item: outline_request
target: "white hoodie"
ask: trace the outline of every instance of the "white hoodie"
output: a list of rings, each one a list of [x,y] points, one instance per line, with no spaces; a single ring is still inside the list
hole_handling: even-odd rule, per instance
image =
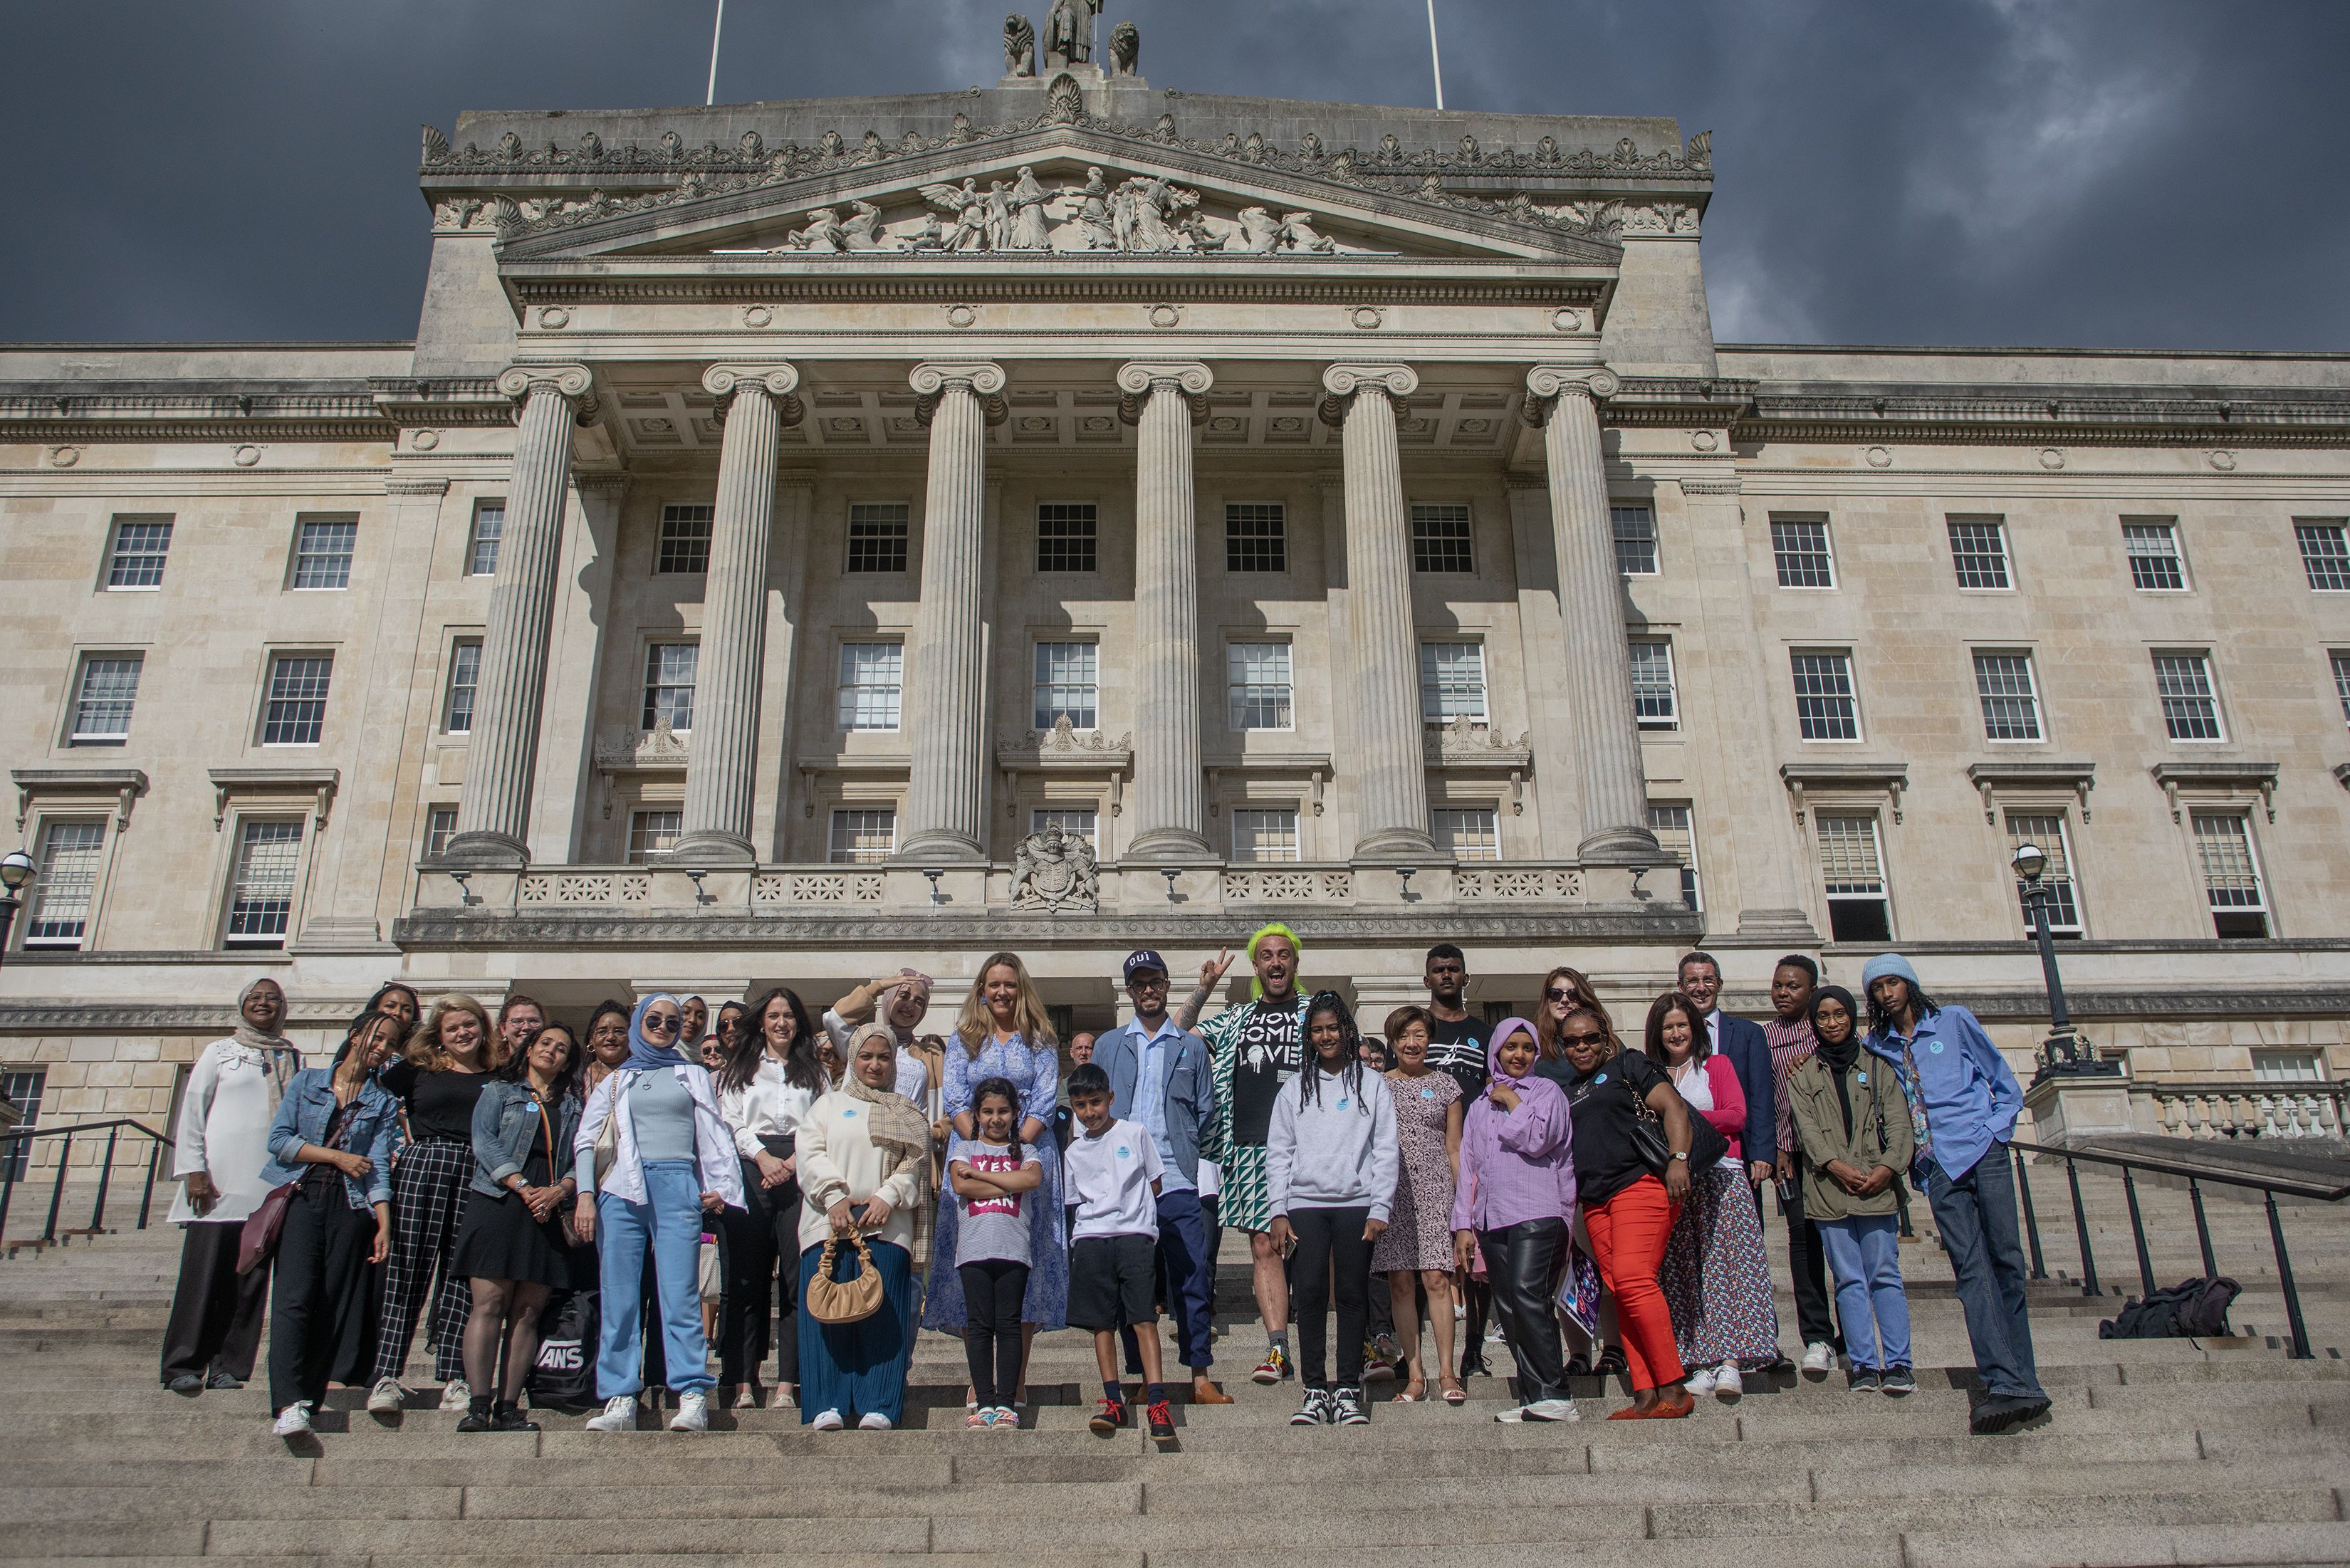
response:
[[[1371,1219],[1387,1222],[1399,1174],[1399,1158],[1393,1101],[1385,1076],[1367,1064],[1362,1071],[1358,1094],[1348,1094],[1345,1075],[1330,1075],[1311,1065],[1278,1091],[1266,1139],[1271,1213],[1281,1217],[1295,1208],[1369,1208]],[[1302,1102],[1306,1073],[1318,1075],[1316,1102],[1309,1107]]]

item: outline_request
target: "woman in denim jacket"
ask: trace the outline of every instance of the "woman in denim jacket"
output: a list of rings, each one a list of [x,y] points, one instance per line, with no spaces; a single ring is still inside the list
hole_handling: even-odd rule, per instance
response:
[[[373,1074],[404,1040],[407,1027],[392,1013],[369,1010],[354,1019],[330,1068],[306,1068],[291,1077],[268,1136],[269,1158],[259,1176],[267,1189],[296,1182],[278,1242],[272,1302],[268,1367],[276,1433],[288,1438],[307,1432],[329,1380],[363,1386],[373,1363],[377,1273],[391,1245],[391,1162],[400,1141],[397,1100],[374,1081]]]

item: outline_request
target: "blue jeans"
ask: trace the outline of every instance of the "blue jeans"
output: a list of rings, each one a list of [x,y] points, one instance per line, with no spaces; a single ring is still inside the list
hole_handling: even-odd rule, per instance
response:
[[[1934,1165],[1926,1182],[1929,1203],[1952,1266],[1977,1366],[1988,1393],[1994,1397],[2044,1398],[2038,1381],[2025,1297],[2026,1269],[2006,1146],[1996,1143],[1972,1168],[1955,1179]]]
[[[692,1160],[650,1160],[642,1167],[649,1201],[639,1205],[608,1192],[598,1194],[600,1333],[597,1368],[598,1398],[635,1395],[642,1389],[641,1281],[648,1246],[652,1255],[668,1386],[678,1393],[707,1392],[715,1382],[707,1370],[708,1344],[702,1326],[699,1289],[699,1254],[702,1223],[700,1177]]]
[[[1845,1344],[1853,1367],[1878,1370],[1911,1365],[1910,1322],[1899,1265],[1898,1215],[1888,1215],[1813,1220],[1834,1277],[1837,1314],[1844,1326]]]
[[[1173,1359],[1197,1374],[1212,1365],[1211,1303],[1214,1265],[1207,1254],[1203,1210],[1196,1190],[1179,1190],[1163,1194],[1157,1199],[1158,1234],[1156,1254],[1159,1293],[1173,1320]],[[1120,1330],[1128,1371],[1139,1375],[1141,1369],[1133,1329],[1129,1327]]]

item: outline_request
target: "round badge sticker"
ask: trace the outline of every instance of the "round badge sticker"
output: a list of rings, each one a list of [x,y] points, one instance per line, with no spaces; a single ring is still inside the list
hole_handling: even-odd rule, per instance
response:
[[[1929,1054],[1939,1055],[1944,1052],[1944,1043],[1938,1040],[1931,1043],[1929,1047]]]
[[[1419,1097],[1425,1100],[1433,1100],[1436,1096],[1436,1091],[1431,1087],[1423,1087],[1419,1092]]]
[[[1603,1072],[1596,1075],[1593,1081],[1595,1085],[1606,1084],[1609,1075]]]
[[[1119,1146],[1116,1151],[1118,1158],[1131,1158],[1129,1147],[1126,1146]]]

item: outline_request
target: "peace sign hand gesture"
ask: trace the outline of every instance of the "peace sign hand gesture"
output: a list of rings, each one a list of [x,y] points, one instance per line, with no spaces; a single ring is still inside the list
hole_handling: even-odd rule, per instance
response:
[[[1222,982],[1234,959],[1228,946],[1221,950],[1216,959],[1203,962],[1200,969],[1201,989],[1211,992]]]

